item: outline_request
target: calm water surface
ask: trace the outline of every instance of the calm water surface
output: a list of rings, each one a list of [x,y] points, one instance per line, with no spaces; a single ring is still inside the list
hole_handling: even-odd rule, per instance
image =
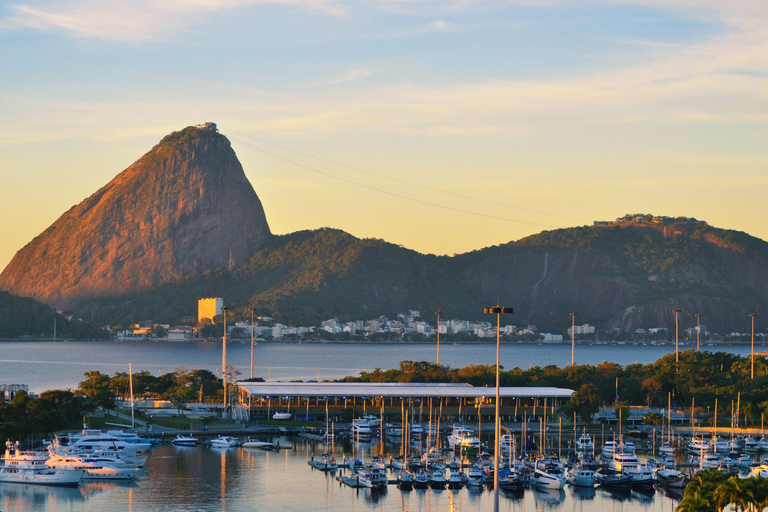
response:
[[[127,372],[129,362],[134,372],[146,370],[155,375],[170,372],[182,364],[190,369],[207,369],[219,375],[222,361],[221,342],[196,342],[182,343],[143,340],[127,341],[66,342],[62,341],[34,342],[0,342],[0,383],[20,383],[29,385],[31,391],[40,392],[51,389],[77,388],[85,372],[96,370],[109,375],[119,372]],[[335,379],[350,375],[357,375],[364,370],[399,368],[400,360],[435,361],[436,344],[408,343],[300,343],[260,342],[254,349],[254,376],[272,380],[316,380]],[[637,362],[643,364],[652,362],[675,350],[674,343],[661,346],[645,345],[576,345],[576,364],[594,364],[610,361],[623,365]],[[562,367],[571,363],[571,344],[506,344],[501,347],[501,365],[505,368],[557,365]],[[495,364],[495,344],[462,344],[440,343],[440,363],[454,367],[461,367],[471,364]],[[236,367],[244,379],[250,375],[250,349],[248,341],[227,343],[227,363]],[[749,355],[751,346],[747,345],[704,346],[702,350],[722,350],[742,355]],[[695,348],[695,344],[681,345],[680,350]],[[766,350],[762,345],[755,350]]]
[[[290,450],[267,452],[238,448],[223,450],[204,447],[180,448],[167,444],[153,449],[142,474],[129,484],[89,483],[73,489],[60,489],[0,483],[0,510],[113,512],[122,511],[345,511],[376,511],[385,512],[410,511],[493,511],[493,493],[488,491],[413,490],[405,493],[392,484],[387,491],[353,489],[338,483],[334,477],[313,469],[306,464],[311,453],[319,453],[326,448],[300,440],[281,438],[281,446],[294,446]],[[626,512],[673,511],[679,499],[657,490],[645,495],[634,491],[618,494],[601,489],[577,490],[568,486],[562,491],[552,492],[529,490],[513,495],[501,493],[500,511],[622,511]],[[367,460],[375,445],[368,445],[357,454]],[[344,449],[337,447],[336,453],[339,460]]]

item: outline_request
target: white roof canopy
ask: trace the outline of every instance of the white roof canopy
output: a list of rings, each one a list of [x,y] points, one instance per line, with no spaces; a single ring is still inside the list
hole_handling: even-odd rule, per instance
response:
[[[450,383],[441,384],[427,383],[311,383],[265,382],[238,382],[237,385],[252,395],[261,396],[302,396],[325,397],[329,396],[342,397],[350,396],[365,397],[452,397],[460,398],[493,397],[495,393],[495,387],[477,387],[464,383],[460,384]],[[569,389],[548,387],[500,387],[500,396],[504,398],[570,398],[574,391]]]

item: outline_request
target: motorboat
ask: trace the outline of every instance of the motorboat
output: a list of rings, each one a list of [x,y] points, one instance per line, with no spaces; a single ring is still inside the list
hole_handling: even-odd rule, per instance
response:
[[[724,454],[729,453],[731,448],[729,442],[719,438],[712,438],[709,443],[710,447],[710,451],[720,454]]]
[[[20,451],[18,441],[14,444],[7,439],[5,455],[0,466],[0,483],[14,483],[59,486],[77,486],[83,477],[85,471],[81,469],[68,469],[50,468],[46,463],[49,454],[44,452]]]
[[[463,488],[464,482],[463,475],[458,471],[451,471],[449,476],[447,480],[447,485],[448,489],[455,490]]]
[[[614,453],[618,450],[617,443],[611,440],[605,442],[602,448],[602,452],[603,456],[608,457],[612,457]]]
[[[513,456],[516,451],[516,445],[515,441],[514,436],[509,434],[504,434],[499,439],[499,444],[500,450],[502,455],[506,457]],[[480,442],[478,438],[477,443],[478,450],[480,446]]]
[[[140,436],[134,431],[127,431],[116,429],[108,430],[107,429],[106,434],[111,435],[127,443],[134,445],[138,445],[145,450],[152,446],[152,442],[150,439],[144,438]]]
[[[753,437],[749,436],[747,436],[744,440],[744,450],[747,451],[754,452],[759,450],[759,443]]]
[[[622,452],[631,454],[635,452],[635,447],[634,443],[630,440],[628,440],[621,443],[620,442],[619,448]]]
[[[381,424],[381,419],[377,417],[374,415],[369,414],[364,416],[363,417],[362,419],[366,421],[371,428],[375,427],[379,427]]]
[[[698,438],[694,437],[689,442],[687,446],[688,451],[696,454],[703,453],[707,453],[710,451],[711,447],[707,441],[702,438]]]
[[[142,469],[138,467],[131,467],[120,459],[113,457],[93,455],[74,456],[66,455],[59,455],[51,451],[48,458],[45,463],[48,467],[56,469],[78,469],[84,471],[82,479],[95,480],[130,480]]]
[[[568,472],[566,476],[566,482],[572,486],[583,487],[594,487],[596,481],[595,470],[577,463]]]
[[[63,438],[58,438],[54,441],[60,446],[65,446],[71,450],[79,450],[85,452],[94,452],[97,450],[111,450],[124,453],[130,455],[140,455],[152,446],[150,443],[130,443],[111,434],[102,432],[101,430],[84,428],[80,434],[74,434],[68,437],[65,443]]]
[[[659,453],[664,456],[667,456],[674,457],[676,451],[674,447],[669,444],[671,443],[664,441],[658,449]]]
[[[620,473],[615,471],[608,470],[606,471],[600,471],[596,472],[596,481],[599,485],[610,488],[619,489],[629,489],[632,484],[632,476]]]
[[[737,465],[742,468],[748,469],[752,466],[753,460],[751,456],[747,454],[743,454],[738,458],[737,463]]]
[[[575,441],[576,450],[579,452],[591,452],[594,448],[594,444],[592,438],[585,432]]]
[[[366,442],[371,440],[371,429],[369,423],[365,419],[361,418],[353,419],[353,423],[351,429],[351,434],[353,441],[361,441]]]
[[[688,477],[677,469],[664,468],[656,470],[656,480],[659,485],[670,488],[684,488],[688,482]]]
[[[254,438],[249,437],[242,445],[243,448],[250,449],[271,450],[275,448],[275,443],[264,441]]]
[[[486,481],[486,477],[482,467],[477,465],[473,465],[468,472],[467,477],[467,486],[470,487],[480,488],[484,485]]]
[[[518,491],[524,489],[528,484],[528,482],[518,470],[513,470],[502,476],[500,475],[498,482],[499,482],[499,488],[508,491]]]
[[[768,436],[764,436],[760,439],[761,440],[757,442],[758,448],[761,451],[768,451]]]
[[[364,486],[370,488],[387,488],[388,482],[386,472],[380,468],[375,467],[368,470],[360,470],[357,472],[359,479],[359,483]]]
[[[620,452],[614,454],[613,459],[609,462],[608,468],[618,473],[622,473],[631,477],[633,486],[652,487],[654,483],[654,475],[653,468],[648,465],[641,465],[636,455],[629,453]]]
[[[292,417],[292,413],[288,412],[278,411],[274,413],[273,412],[272,419],[275,420],[290,420]]]
[[[737,461],[727,456],[721,459],[717,467],[718,470],[726,472],[734,472],[738,470],[738,465]]]
[[[448,444],[453,449],[457,449],[461,448],[479,449],[480,445],[480,440],[474,436],[474,431],[467,427],[457,424],[453,426],[452,434],[448,438]]]
[[[768,465],[762,463],[761,465],[754,467],[750,472],[749,477],[755,477],[764,479],[768,478]]]
[[[447,481],[445,477],[445,470],[438,468],[437,469],[433,469],[430,475],[429,480],[430,487],[434,489],[443,489],[446,487]]]
[[[399,489],[405,491],[409,491],[413,489],[414,483],[414,475],[408,471],[403,470],[398,474],[397,485]]]
[[[192,436],[185,436],[180,434],[176,434],[178,435],[172,440],[172,444],[179,446],[195,446],[199,443],[198,439]]]
[[[413,487],[417,489],[427,489],[430,485],[430,476],[423,469],[419,469],[414,476]]]
[[[562,469],[555,464],[547,464],[545,465],[537,465],[530,479],[530,483],[536,487],[550,489],[561,489],[565,486],[566,478]]]
[[[220,436],[220,435],[216,438],[211,440],[211,446],[218,448],[228,448],[235,447],[240,445],[240,439],[230,436]]]

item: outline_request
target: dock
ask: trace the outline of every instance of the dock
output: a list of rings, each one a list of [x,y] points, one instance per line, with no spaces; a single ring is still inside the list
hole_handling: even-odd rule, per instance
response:
[[[337,479],[339,482],[353,488],[364,488],[365,486],[359,482],[359,477],[338,476]]]

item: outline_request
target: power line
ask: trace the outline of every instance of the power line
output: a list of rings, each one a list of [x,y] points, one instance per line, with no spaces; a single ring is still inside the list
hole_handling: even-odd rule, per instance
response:
[[[460,213],[498,220],[542,227],[557,228],[556,226],[513,219],[484,214],[438,204],[413,198],[366,185],[344,178],[335,175],[286,158],[240,140],[233,138],[239,143],[277,159],[296,166],[336,180],[390,196],[430,206]]]
[[[270,142],[245,134],[230,130],[228,131],[253,140],[287,151],[333,165],[380,178],[431,191],[456,197],[475,201],[529,213],[532,213],[581,222],[581,219],[519,207],[457,193],[403,180],[382,174],[362,169],[344,164]],[[237,141],[244,144],[243,141]]]

